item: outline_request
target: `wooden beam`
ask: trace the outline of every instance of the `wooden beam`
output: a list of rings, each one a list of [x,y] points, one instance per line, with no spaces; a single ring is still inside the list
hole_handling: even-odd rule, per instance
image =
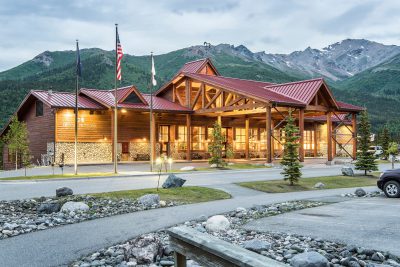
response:
[[[202,100],[202,108],[206,107],[205,106],[206,95],[205,94],[205,87],[204,83],[201,83],[200,90],[201,90]]]
[[[314,123],[314,138],[313,143],[314,141],[314,147],[313,151],[314,157],[317,157],[318,153],[318,149],[317,134],[317,130],[318,124]]]
[[[194,108],[200,96],[202,91],[200,87],[196,94],[192,104],[191,107],[191,109],[195,109]]]
[[[189,161],[191,161],[191,128],[191,115],[187,114],[186,117],[186,123],[187,137],[186,135],[187,141],[186,139],[187,144],[186,159]]]
[[[266,153],[267,163],[271,163],[272,161],[272,136],[271,138],[272,131],[272,127],[271,108],[272,107],[268,106],[266,108]]]
[[[326,106],[318,105],[307,105],[306,110],[307,111],[324,111],[324,112],[328,111],[328,108]]]
[[[265,106],[266,105],[261,103],[257,103],[255,104],[251,103],[249,104],[237,106],[228,106],[217,108],[208,108],[200,109],[195,111],[196,114],[205,114],[210,113],[210,114],[218,112],[234,111],[233,113],[228,115],[240,115],[239,110],[246,110],[250,112],[251,114],[253,109]],[[254,112],[259,113],[265,113],[265,109],[258,109]],[[225,113],[223,114],[227,115],[229,114]]]
[[[218,90],[214,96],[205,107],[205,109],[208,109],[216,100],[221,94],[222,91],[220,90]]]
[[[304,162],[304,109],[300,109],[299,112],[299,133],[300,137],[299,142],[299,156],[300,162]]]
[[[331,113],[330,111],[326,113],[327,119],[326,121],[327,125],[327,157],[328,161],[332,161],[333,157],[332,156],[332,111]]]
[[[186,267],[187,265],[187,263],[186,256],[183,255],[177,252],[174,252],[174,262],[175,262],[174,266],[177,267]]]
[[[226,106],[229,102],[230,101],[231,101],[233,94],[232,93],[228,93],[228,96],[226,97],[224,105]]]
[[[246,159],[250,159],[249,148],[249,118],[246,118],[245,121],[245,155]]]
[[[172,84],[172,88],[173,86],[172,90],[172,94],[173,94],[172,98],[172,102],[176,102],[176,88],[175,84]]]
[[[175,89],[176,97],[177,98],[180,105],[185,106],[185,104],[180,95],[179,92],[178,88]]]
[[[191,83],[190,79],[186,79],[185,84],[185,99],[186,101],[185,106],[189,108],[191,107]]]
[[[356,159],[357,157],[357,124],[356,113],[352,113],[352,124],[353,136],[353,140],[352,145],[353,143],[352,155],[353,159]]]

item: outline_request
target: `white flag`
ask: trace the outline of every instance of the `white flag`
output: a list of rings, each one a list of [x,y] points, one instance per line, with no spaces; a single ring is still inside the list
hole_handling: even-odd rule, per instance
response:
[[[152,55],[152,67],[151,71],[152,77],[152,82],[153,86],[156,86],[157,84],[157,82],[155,78],[156,73],[154,63],[154,58]]]

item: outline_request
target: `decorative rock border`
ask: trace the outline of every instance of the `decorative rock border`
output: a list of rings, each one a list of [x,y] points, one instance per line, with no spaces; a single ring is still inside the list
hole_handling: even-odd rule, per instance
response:
[[[67,196],[58,198],[54,197],[48,198],[44,197],[24,200],[4,201],[0,201],[0,239],[11,237],[31,232],[45,229],[62,225],[77,223],[88,220],[128,213],[157,208],[174,206],[180,203],[160,201],[159,204],[147,205],[143,204],[136,200],[130,199],[124,199],[102,198],[91,196]],[[89,207],[89,211],[81,210],[65,210],[58,212],[54,212],[49,214],[39,213],[39,207],[51,209],[53,205],[58,206],[57,210],[67,202],[83,202]]]
[[[326,203],[302,201],[295,201],[269,205],[256,205],[249,209],[238,208],[234,211],[224,214],[231,226],[227,231],[213,232],[208,232],[221,239],[246,248],[281,262],[290,264],[292,257],[298,259],[302,257],[317,256],[327,262],[329,267],[337,267],[341,266],[354,267],[400,266],[400,261],[398,257],[392,254],[367,249],[304,236],[273,232],[269,233],[263,233],[243,230],[241,226],[249,221],[258,219],[262,217],[272,216],[291,211],[324,205]],[[70,266],[77,267],[102,266],[117,266],[121,267],[130,266],[173,266],[174,262],[173,253],[169,246],[169,237],[163,230],[153,233],[145,234],[127,242],[106,248],[73,262]],[[197,220],[189,221],[184,223],[186,227],[191,227],[201,232],[207,232],[206,226],[208,218],[203,215]],[[187,267],[200,267],[193,260],[187,260]],[[314,252],[303,255],[306,252]]]

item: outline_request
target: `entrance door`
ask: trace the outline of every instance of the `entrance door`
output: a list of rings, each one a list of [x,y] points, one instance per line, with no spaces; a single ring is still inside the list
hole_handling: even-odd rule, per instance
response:
[[[314,148],[315,144],[315,134],[314,130],[305,130],[304,133],[304,146],[305,156],[308,157],[316,157]]]
[[[160,125],[159,128],[159,135],[160,151],[160,155],[165,154],[168,156],[170,156],[170,126],[168,125]]]

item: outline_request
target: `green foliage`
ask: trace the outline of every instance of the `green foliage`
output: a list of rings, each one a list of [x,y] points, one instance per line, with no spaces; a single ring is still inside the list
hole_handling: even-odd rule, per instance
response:
[[[14,116],[9,126],[9,129],[3,140],[11,154],[15,160],[16,170],[19,164],[18,160],[20,159],[24,167],[28,167],[30,164],[30,153],[28,139],[28,134],[27,127],[25,122],[20,122],[16,116]]]
[[[357,154],[357,160],[355,164],[355,169],[360,170],[364,170],[366,176],[368,171],[374,171],[378,170],[377,164],[374,157],[373,153],[368,151],[369,150],[370,142],[371,130],[370,132],[371,125],[369,121],[368,115],[367,111],[363,111],[361,114],[358,130],[359,140],[358,138],[359,151]]]
[[[222,134],[221,129],[221,125],[217,122],[215,122],[213,129],[211,141],[208,147],[208,150],[211,155],[211,157],[209,160],[209,164],[216,164],[218,168],[219,167],[225,166],[226,164],[222,157],[222,152],[224,144],[224,137]]]
[[[387,154],[390,155],[397,155],[398,153],[398,143],[395,142],[391,142],[388,147]]]
[[[287,123],[284,128],[285,135],[284,140],[285,141],[284,146],[284,154],[282,159],[281,164],[283,168],[282,174],[284,175],[284,181],[288,180],[291,186],[298,182],[302,174],[300,170],[302,166],[299,161],[299,156],[298,152],[299,144],[299,131],[298,127],[296,127],[294,118],[293,118],[291,109],[289,110],[289,114],[287,119]]]
[[[386,125],[385,125],[382,130],[381,137],[381,145],[384,152],[384,157],[387,158],[389,154],[388,152],[389,144],[390,140],[389,131]]]

